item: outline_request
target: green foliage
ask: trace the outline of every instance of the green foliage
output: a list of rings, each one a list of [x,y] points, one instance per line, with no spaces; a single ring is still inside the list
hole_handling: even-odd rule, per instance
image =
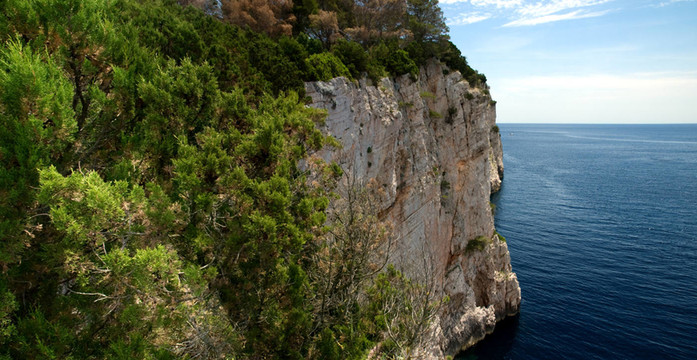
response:
[[[307,0],[294,2],[295,36],[276,39],[228,24],[193,7],[180,7],[175,0],[6,0],[0,4],[0,228],[0,358],[123,358],[363,358],[378,343],[388,354],[405,348],[405,338],[389,338],[384,331],[391,325],[411,335],[422,326],[405,318],[412,303],[403,300],[397,312],[386,312],[385,303],[426,288],[393,269],[382,274],[374,259],[338,251],[363,247],[362,254],[376,255],[389,234],[373,210],[367,209],[343,233],[327,223],[330,204],[342,203],[329,192],[343,171],[337,164],[326,164],[312,155],[325,146],[340,146],[317,129],[326,113],[303,106],[304,82],[344,76],[356,79],[366,73],[376,82],[384,76],[409,74],[414,78],[427,51],[438,57],[444,33],[436,18],[418,20],[419,12],[434,14],[435,1],[411,10],[412,27],[422,29],[417,45],[422,52],[412,56],[406,37],[368,47],[341,39],[328,52],[320,41],[304,34],[310,15],[321,9],[335,11],[342,29],[356,24],[352,2]],[[343,247],[322,245],[331,232],[346,239]],[[319,278],[336,282],[335,292],[323,292]],[[208,14],[220,14],[214,2],[202,1]],[[334,277],[320,277],[330,262]],[[368,275],[359,279],[350,275],[357,269]],[[331,299],[332,305],[319,306],[317,299]]]
[[[491,131],[495,133],[499,133],[500,129],[499,129],[498,125],[493,125],[491,129]]]
[[[398,50],[390,52],[390,54],[387,58],[385,65],[386,69],[391,73],[396,75],[409,74],[415,79],[418,74],[418,68],[414,61],[410,58],[408,53],[404,50],[398,49]]]
[[[317,54],[324,52],[324,48],[322,42],[318,39],[314,38],[310,38],[306,33],[300,33],[297,37],[297,41],[305,48],[310,55]]]
[[[3,125],[0,131],[0,199],[0,238],[4,239],[0,247],[0,264],[5,265],[19,260],[19,254],[26,243],[26,238],[21,236],[22,222],[32,205],[38,178],[37,168],[52,162],[60,162],[66,150],[72,143],[77,127],[71,105],[72,95],[72,87],[55,62],[35,52],[27,45],[23,45],[17,40],[9,40],[0,51],[0,121]]]
[[[220,294],[222,302],[237,311],[230,314],[231,321],[248,324],[244,352],[251,354],[286,354],[297,344],[308,336],[311,324],[309,310],[303,301],[307,296],[307,280],[303,269],[299,267],[306,243],[312,238],[311,230],[323,225],[326,200],[304,184],[296,165],[299,160],[323,146],[325,139],[314,126],[319,116],[318,111],[300,105],[296,94],[274,99],[267,96],[257,108],[248,112],[243,129],[221,132],[209,127],[197,135],[195,146],[182,139],[178,157],[174,161],[174,181],[183,211],[192,215],[187,237],[195,239],[196,247],[187,249],[186,242],[179,245],[194,257],[215,258],[227,271],[219,279],[221,285]]]
[[[418,68],[407,52],[399,48],[397,42],[390,42],[388,43],[382,42],[370,49],[371,56],[374,60],[374,66],[382,67],[389,73],[395,76],[406,74],[410,74],[414,79],[418,74]]]
[[[397,104],[401,107],[407,108],[415,106],[414,105],[414,104],[410,102],[406,103],[408,102],[406,102],[401,101]]]
[[[299,92],[303,90],[303,70],[306,66],[304,63],[305,51],[301,47],[300,43],[295,43],[291,40],[286,40],[280,43],[280,44],[261,34],[247,33],[248,40],[251,40],[250,44],[246,46],[249,52],[249,59],[255,68],[259,69],[263,77],[267,79],[271,84],[271,90],[275,95],[282,91],[293,90]]]
[[[478,87],[486,85],[486,77],[470,67],[465,57],[461,53],[460,51],[452,42],[448,41],[446,46],[440,56],[441,59],[450,69],[459,71],[463,77],[473,87]]]
[[[335,44],[330,51],[339,58],[343,64],[345,64],[353,78],[360,78],[361,74],[367,70],[368,66],[368,55],[364,49],[359,43],[348,41],[342,39]]]
[[[407,0],[407,27],[411,32],[415,43],[438,43],[448,39],[448,28],[445,23],[444,15],[438,5],[438,0]]]
[[[505,242],[506,242],[506,238],[502,235],[496,231],[495,230],[495,235],[497,236],[500,241]]]
[[[309,15],[314,14],[318,11],[319,5],[317,0],[297,0],[293,2],[293,13],[296,18],[294,29],[294,33],[305,31],[310,25]]]
[[[338,360],[342,359],[341,354],[341,349],[334,333],[331,329],[327,328],[322,330],[318,344],[318,348],[320,355],[321,359],[334,360]]]
[[[467,252],[482,251],[487,245],[491,243],[491,239],[485,236],[479,236],[475,238],[468,241],[465,251]]]
[[[12,315],[17,309],[18,305],[13,295],[4,282],[0,282],[0,344],[7,346],[6,342],[11,339],[15,332],[15,326],[12,321]]]
[[[406,49],[409,55],[417,65],[423,65],[429,59],[435,57],[440,57],[447,51],[448,35],[448,28],[445,23],[444,15],[438,5],[438,0],[407,0],[406,14],[407,22],[406,27],[412,32],[413,40],[407,44]]]
[[[368,78],[372,80],[373,84],[377,86],[382,78],[387,77],[389,74],[383,63],[380,59],[378,54],[382,52],[382,50],[378,45],[377,47],[371,48],[369,52],[370,56],[369,62],[366,69]]]
[[[452,106],[448,108],[448,113],[446,119],[446,123],[451,124],[453,123],[458,112],[457,108]]]
[[[415,350],[423,347],[424,335],[434,316],[442,305],[447,302],[447,298],[438,298],[432,286],[434,282],[428,281],[421,283],[413,280],[389,264],[385,271],[379,274],[374,284],[367,293],[371,303],[367,310],[375,320],[374,326],[390,334],[379,344],[380,354],[385,358],[410,358]],[[426,277],[431,276],[424,273]]]
[[[447,191],[451,188],[451,185],[447,180],[443,179],[442,180],[440,184],[440,188],[442,193],[446,192]]]
[[[49,207],[51,226],[60,242],[50,245],[51,252],[45,254],[42,261],[55,268],[58,279],[64,279],[59,286],[59,304],[78,307],[86,318],[80,331],[65,331],[66,336],[73,335],[75,339],[51,339],[51,332],[45,333],[50,338],[40,341],[57,346],[68,346],[45,350],[61,357],[78,355],[80,350],[69,345],[75,340],[91,352],[105,350],[105,354],[144,357],[174,348],[177,340],[188,333],[191,319],[210,323],[212,314],[200,310],[210,305],[210,300],[206,299],[207,282],[216,276],[215,267],[202,272],[198,267],[189,265],[170,245],[156,244],[163,232],[177,233],[177,211],[162,210],[161,190],[155,185],[149,185],[147,194],[143,188],[130,186],[124,181],[106,182],[95,172],[73,173],[65,178],[52,167],[40,171],[40,184],[39,201]],[[48,319],[42,314],[37,314],[32,321],[20,323],[20,338],[36,328],[44,328],[43,321],[49,321],[53,327],[68,326],[77,320],[59,317]],[[229,331],[222,325],[210,333],[211,339],[224,338],[230,343]],[[31,349],[38,345],[20,342]],[[189,303],[184,307],[180,305],[183,300]]]
[[[435,95],[433,93],[426,91],[420,93],[420,96],[423,98],[432,100],[435,99]]]
[[[327,81],[333,78],[341,76],[350,77],[350,73],[348,69],[339,58],[331,53],[322,53],[320,54],[315,54],[310,56],[305,60],[308,71],[308,78],[314,81]]]

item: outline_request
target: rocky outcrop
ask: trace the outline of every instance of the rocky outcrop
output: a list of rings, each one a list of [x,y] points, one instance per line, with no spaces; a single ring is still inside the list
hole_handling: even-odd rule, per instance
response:
[[[504,170],[503,163],[503,156],[501,140],[498,126],[494,124],[491,129],[489,141],[490,141],[490,152],[489,161],[491,166],[490,173],[490,184],[492,193],[496,192],[500,190]]]
[[[432,358],[454,355],[464,347],[470,346],[493,330],[495,323],[507,316],[519,312],[520,292],[516,276],[512,271],[507,246],[495,233],[489,198],[492,191],[500,187],[503,169],[500,137],[495,122],[495,106],[486,89],[470,87],[458,72],[450,72],[438,62],[433,61],[421,69],[417,82],[406,75],[395,79],[382,79],[376,87],[366,79],[355,82],[343,78],[305,84],[307,93],[312,99],[312,106],[329,111],[324,130],[342,143],[342,149],[324,152],[325,159],[337,161],[348,171],[365,181],[373,181],[384,190],[380,206],[383,218],[393,224],[396,241],[393,259],[397,259],[397,265],[406,268],[411,264],[424,263],[423,259],[428,258],[430,278],[435,279],[437,289],[450,298],[433,323],[431,348],[422,350]],[[484,249],[467,248],[470,241],[480,242]]]

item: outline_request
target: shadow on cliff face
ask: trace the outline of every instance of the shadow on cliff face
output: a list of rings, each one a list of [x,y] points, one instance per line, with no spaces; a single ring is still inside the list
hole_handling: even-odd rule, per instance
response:
[[[507,356],[516,340],[516,335],[518,331],[520,319],[520,314],[507,318],[497,323],[494,332],[471,348],[457,355],[454,360],[506,359],[510,357]]]

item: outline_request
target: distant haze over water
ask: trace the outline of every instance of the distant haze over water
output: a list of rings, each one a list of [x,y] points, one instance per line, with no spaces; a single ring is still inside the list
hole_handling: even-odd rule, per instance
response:
[[[456,359],[697,359],[697,125],[537,125],[499,124],[503,142],[505,173],[502,190],[491,199],[496,205],[496,228],[507,238],[514,270],[519,276],[523,299],[520,315],[503,323],[484,342]]]

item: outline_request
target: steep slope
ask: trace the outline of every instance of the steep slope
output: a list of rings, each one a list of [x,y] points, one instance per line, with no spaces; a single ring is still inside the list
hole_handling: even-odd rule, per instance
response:
[[[366,78],[356,83],[341,77],[325,82],[306,83],[306,92],[312,99],[312,106],[328,110],[328,118],[322,130],[338,139],[343,145],[342,149],[324,153],[324,158],[336,161],[363,182],[374,181],[385,190],[380,205],[383,218],[393,224],[396,241],[392,259],[408,273],[417,273],[435,281],[436,290],[449,297],[449,302],[440,310],[431,330],[431,348],[424,349],[424,357],[440,358],[444,355],[453,355],[464,347],[470,346],[492,330],[496,322],[518,312],[521,298],[517,277],[512,271],[507,246],[495,233],[489,197],[500,185],[503,169],[500,137],[495,122],[495,105],[485,89],[471,88],[458,72],[451,72],[435,60],[420,69],[419,80],[414,81],[407,75],[394,79],[384,79],[375,87]]]

